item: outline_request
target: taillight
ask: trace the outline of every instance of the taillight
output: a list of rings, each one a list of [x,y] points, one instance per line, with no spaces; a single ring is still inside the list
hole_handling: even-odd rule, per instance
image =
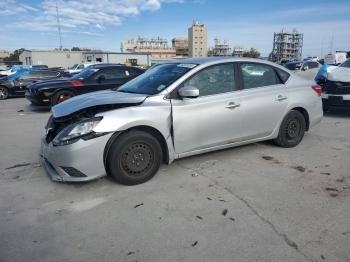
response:
[[[312,85],[312,89],[316,92],[318,96],[321,96],[322,92],[322,90],[321,86],[320,86],[316,84],[314,85]]]
[[[75,87],[83,87],[84,86],[83,82],[76,80],[72,81],[71,80],[71,84]]]

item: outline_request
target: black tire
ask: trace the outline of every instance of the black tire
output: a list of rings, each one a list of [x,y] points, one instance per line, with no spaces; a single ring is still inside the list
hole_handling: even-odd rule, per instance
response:
[[[51,101],[52,106],[56,105],[66,100],[75,96],[75,95],[72,91],[66,90],[63,90],[59,91],[53,95],[52,102]]]
[[[158,171],[162,161],[162,149],[160,144],[156,138],[146,132],[140,131],[132,131],[119,135],[111,145],[106,158],[106,172],[119,183],[127,185],[134,185],[143,183],[151,179]]]
[[[7,87],[1,86],[0,87],[0,100],[4,100],[8,98],[9,92]]]
[[[295,110],[291,110],[285,117],[282,122],[280,128],[279,132],[278,137],[274,140],[273,141],[276,145],[287,148],[294,147],[300,143],[303,138],[306,128],[306,121],[304,115],[300,112]]]

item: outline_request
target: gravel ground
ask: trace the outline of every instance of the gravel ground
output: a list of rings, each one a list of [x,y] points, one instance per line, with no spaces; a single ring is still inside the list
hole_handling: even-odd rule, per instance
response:
[[[298,147],[289,149],[279,148],[267,142],[254,144],[179,160],[169,166],[163,165],[159,173],[150,181],[141,185],[129,187],[117,184],[107,177],[87,183],[71,184],[51,182],[40,165],[38,153],[40,133],[49,116],[49,111],[32,109],[24,98],[0,100],[0,215],[0,261],[147,261],[299,261],[350,261],[350,112],[331,112],[326,115],[321,124],[311,130]]]

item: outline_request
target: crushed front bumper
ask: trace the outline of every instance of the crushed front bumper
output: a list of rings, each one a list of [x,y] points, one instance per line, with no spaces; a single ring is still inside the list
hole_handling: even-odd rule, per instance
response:
[[[106,175],[104,164],[104,153],[105,147],[112,134],[111,133],[88,140],[81,139],[72,144],[60,146],[54,146],[52,142],[48,143],[45,141],[46,132],[44,132],[41,141],[41,154],[42,164],[50,178],[54,181],[69,182],[76,182],[89,181]]]

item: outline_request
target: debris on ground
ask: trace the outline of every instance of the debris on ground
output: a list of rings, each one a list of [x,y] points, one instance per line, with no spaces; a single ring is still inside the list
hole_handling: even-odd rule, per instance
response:
[[[212,200],[212,198],[208,197],[207,196],[207,200]]]
[[[305,173],[306,168],[302,166],[293,166],[292,168],[298,171],[303,173],[304,171]]]
[[[222,215],[225,216],[227,215],[228,211],[229,210],[225,209],[222,211]]]
[[[133,251],[131,251],[127,253],[127,257],[128,256],[135,254],[135,252]]]
[[[192,245],[192,247],[195,247],[198,243],[198,241],[196,241],[190,245]]]
[[[191,173],[192,177],[197,177],[198,175],[198,173],[192,173],[192,175]]]
[[[334,187],[326,187],[325,190],[328,191],[338,191],[338,189]]]
[[[200,220],[204,219],[202,217],[197,215],[196,218],[200,219]]]
[[[18,112],[24,112],[24,110],[22,109],[20,110],[16,111]]]
[[[134,208],[137,208],[144,205],[144,203],[142,203],[135,205]]]
[[[330,176],[332,174],[328,172],[321,172],[322,175],[325,175]]]
[[[235,221],[235,218],[231,217],[229,219],[233,221]]]
[[[265,160],[272,160],[275,159],[271,156],[263,156],[261,157]]]
[[[18,164],[5,168],[5,170],[15,169],[16,168],[23,167],[31,165],[31,163],[24,163],[22,164]]]

